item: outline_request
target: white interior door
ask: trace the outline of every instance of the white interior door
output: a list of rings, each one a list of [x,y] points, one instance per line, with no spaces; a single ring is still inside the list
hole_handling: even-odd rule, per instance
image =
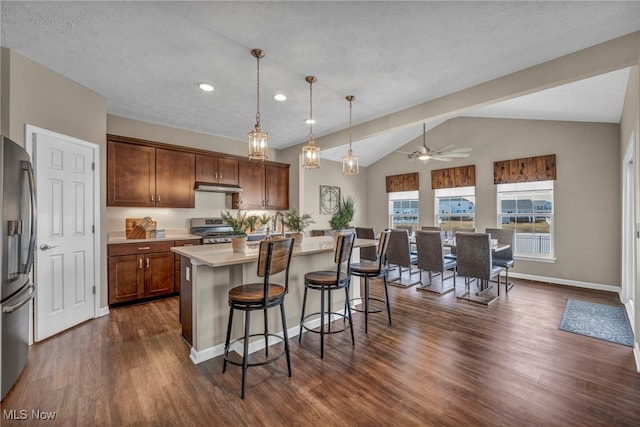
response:
[[[35,259],[35,280],[36,286],[35,309],[35,340],[40,341],[95,316],[96,294],[95,217],[95,165],[99,151],[97,145],[62,135],[40,130],[31,133],[32,157],[36,178],[37,210],[37,249]]]

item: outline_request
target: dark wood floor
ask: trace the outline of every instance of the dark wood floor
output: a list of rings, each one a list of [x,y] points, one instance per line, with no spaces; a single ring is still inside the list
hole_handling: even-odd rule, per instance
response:
[[[56,412],[55,422],[2,420],[1,425],[126,426],[322,425],[463,426],[640,426],[640,375],[636,374],[632,348],[557,330],[567,298],[614,304],[619,302],[616,294],[518,280],[514,290],[489,307],[455,300],[453,293],[442,297],[413,289],[390,288],[393,312],[393,326],[389,327],[383,314],[371,316],[368,335],[364,334],[363,314],[355,313],[356,345],[352,347],[348,333],[334,335],[327,338],[324,360],[319,359],[319,336],[307,333],[299,345],[297,338],[291,339],[293,376],[287,378],[285,361],[249,370],[246,400],[240,400],[240,369],[231,365],[223,376],[220,357],[194,366],[179,333],[177,298],[111,310],[109,315],[86,323],[32,347],[26,371],[2,403],[2,411],[36,410]]]

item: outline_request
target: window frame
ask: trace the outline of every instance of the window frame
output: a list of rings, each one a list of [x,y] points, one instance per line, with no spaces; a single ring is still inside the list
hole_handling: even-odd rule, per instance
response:
[[[442,227],[441,217],[446,216],[450,218],[457,215],[462,221],[462,217],[472,217],[471,225],[467,224],[461,224],[461,227],[466,228],[476,228],[476,220],[477,206],[476,201],[475,186],[466,186],[464,187],[445,188],[435,189],[434,192],[434,225]],[[442,213],[440,211],[440,199],[444,198],[472,198],[473,210],[472,212]],[[451,232],[453,227],[449,226],[448,228],[441,229],[446,232]],[[449,224],[451,224],[451,220],[448,220]]]
[[[394,223],[393,219],[398,216],[401,217],[414,216],[414,213],[409,212],[407,213],[400,213],[396,214],[393,212],[394,208],[394,202],[403,201],[416,202],[415,223],[406,224],[411,225],[417,230],[419,223],[419,213],[420,209],[419,204],[419,191],[414,191],[390,192],[388,199],[388,227],[394,229],[398,224]],[[403,222],[399,225],[405,224]]]
[[[523,218],[523,221],[515,220],[516,246],[513,250],[514,258],[521,259],[544,262],[555,262],[555,186],[553,180],[531,182],[498,184],[496,186],[496,228],[503,228],[503,221],[505,217],[509,217],[509,223],[512,223],[511,218]],[[543,252],[520,251],[518,247],[518,234],[548,234],[546,233],[535,233],[535,226],[538,222],[533,219],[537,216],[547,217],[549,240],[549,253]],[[516,199],[515,209],[518,210],[518,200],[527,200],[531,201],[531,212],[502,212],[502,203],[506,195],[516,195]],[[544,209],[536,210],[534,200],[545,200],[550,201],[551,205],[549,210]],[[533,224],[532,226],[534,231],[530,233],[518,233],[518,223],[524,224],[528,223]],[[536,198],[546,194],[549,195],[551,200]],[[507,200],[514,200],[510,198]]]

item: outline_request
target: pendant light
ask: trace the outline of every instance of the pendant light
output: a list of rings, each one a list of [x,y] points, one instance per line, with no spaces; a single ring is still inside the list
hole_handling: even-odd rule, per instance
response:
[[[313,123],[312,112],[312,84],[318,80],[313,76],[308,76],[304,79],[309,83],[310,95],[309,99],[310,101],[310,113],[308,122],[309,124],[309,136],[307,145],[303,146],[302,151],[303,158],[302,163],[302,167],[312,169],[320,167],[320,148],[316,146],[313,138],[312,127]]]
[[[247,134],[249,142],[249,153],[248,155],[249,159],[264,160],[268,158],[268,133],[262,131],[260,124],[260,113],[259,109],[260,105],[260,69],[259,67],[260,59],[264,57],[263,51],[259,49],[252,49],[251,54],[257,59],[257,104],[256,123],[254,129]]]
[[[359,159],[357,156],[353,156],[352,147],[352,133],[351,129],[352,125],[352,102],[356,96],[350,95],[345,97],[349,104],[349,148],[347,156],[342,158],[343,172],[344,175],[355,175],[359,174]]]

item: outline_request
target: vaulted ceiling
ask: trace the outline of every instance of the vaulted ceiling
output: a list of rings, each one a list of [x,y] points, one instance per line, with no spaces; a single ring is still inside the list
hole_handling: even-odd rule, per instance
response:
[[[624,35],[640,30],[640,2],[452,2],[389,1],[203,2],[1,2],[1,44],[107,97],[110,114],[236,139],[242,145],[256,120],[256,62],[249,50],[259,47],[266,53],[260,64],[261,122],[273,148],[285,148],[305,142],[308,136],[309,86],[304,79],[308,74],[318,77],[313,92],[314,135],[317,139],[348,127],[348,94],[357,96],[353,107],[354,126]],[[624,69],[478,109],[463,115],[608,122],[619,122],[629,69]],[[364,166],[421,135],[421,124],[358,137]],[[339,159],[346,150],[342,145],[324,150],[325,157]],[[207,81],[216,89],[205,94],[196,85]],[[284,103],[272,99],[277,92],[288,96]]]

